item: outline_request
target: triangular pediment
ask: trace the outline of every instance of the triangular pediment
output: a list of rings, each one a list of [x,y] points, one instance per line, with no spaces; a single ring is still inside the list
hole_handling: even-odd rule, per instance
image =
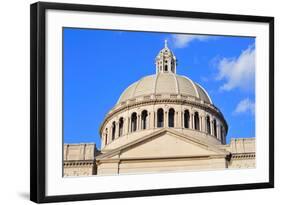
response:
[[[196,157],[205,156],[226,155],[229,153],[213,145],[206,144],[206,143],[192,137],[188,136],[184,134],[171,129],[162,129],[164,130],[157,131],[143,138],[130,143],[119,148],[111,151],[98,157],[98,159],[112,159],[117,158],[121,159],[146,158],[159,158],[182,157]]]

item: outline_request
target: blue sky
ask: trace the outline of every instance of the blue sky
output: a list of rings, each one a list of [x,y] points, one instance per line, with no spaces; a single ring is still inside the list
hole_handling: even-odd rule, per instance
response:
[[[164,46],[164,40],[168,39],[168,45],[178,59],[177,74],[187,76],[204,87],[212,99],[214,104],[221,110],[229,126],[227,141],[234,137],[255,137],[255,38],[247,37],[188,35],[163,33],[118,31],[87,29],[77,29],[65,28],[63,32],[64,40],[63,46],[64,52],[64,139],[65,143],[95,142],[100,147],[99,127],[107,112],[114,106],[122,92],[131,84],[144,76],[155,73],[154,59],[158,53]]]

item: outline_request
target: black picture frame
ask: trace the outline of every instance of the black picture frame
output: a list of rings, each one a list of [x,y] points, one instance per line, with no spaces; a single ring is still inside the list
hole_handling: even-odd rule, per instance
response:
[[[31,5],[30,10],[30,103],[30,188],[30,200],[39,203],[84,200],[91,200],[117,198],[149,196],[206,192],[212,192],[238,190],[268,188],[274,188],[274,18],[262,16],[236,15],[212,13],[194,12],[167,10],[162,10],[138,8],[116,7],[91,5],[56,3],[39,2]],[[46,85],[45,77],[46,79],[45,39],[46,13],[47,9],[74,11],[98,12],[107,13],[117,13],[133,15],[142,15],[174,17],[201,19],[208,19],[251,22],[260,22],[269,24],[269,106],[269,182],[230,185],[212,186],[185,188],[178,188],[149,190],[118,192],[81,194],[52,196],[46,196],[46,192],[45,188],[46,182],[45,148],[46,132],[45,122],[46,112],[46,95],[45,91]]]

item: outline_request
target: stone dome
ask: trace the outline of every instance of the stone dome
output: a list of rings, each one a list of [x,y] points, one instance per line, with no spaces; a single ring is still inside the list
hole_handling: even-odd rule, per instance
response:
[[[121,95],[117,103],[118,104],[126,101],[132,99],[143,96],[158,95],[163,95],[167,94],[170,95],[183,95],[193,97],[197,98],[196,99],[204,101],[205,103],[212,104],[212,101],[207,92],[198,84],[194,82],[186,76],[182,76],[172,73],[161,72],[154,75],[150,75],[144,77],[138,81],[130,85]]]
[[[177,60],[173,53],[167,46],[167,41],[165,41],[165,47],[156,55],[155,64],[156,73],[142,78],[129,86],[121,95],[117,103],[107,114],[100,128],[100,135],[102,139],[102,151],[106,152],[126,145],[163,129],[177,131],[185,135],[194,137],[198,140],[207,142],[210,144],[225,144],[225,138],[227,133],[228,127],[223,115],[217,107],[213,103],[207,92],[198,84],[187,77],[176,74],[177,66]]]

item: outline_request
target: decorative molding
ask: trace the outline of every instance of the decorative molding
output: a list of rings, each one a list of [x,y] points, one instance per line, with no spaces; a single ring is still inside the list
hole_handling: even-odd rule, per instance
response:
[[[255,159],[256,157],[256,156],[255,152],[250,152],[252,153],[237,153],[231,154],[231,160],[238,160],[251,159]]]
[[[92,166],[96,164],[95,160],[65,160],[64,163],[64,168],[70,167],[83,166]]]
[[[103,163],[120,163],[124,162],[131,163],[139,163],[152,161],[153,162],[171,161],[189,161],[198,160],[221,159],[225,159],[226,157],[226,156],[222,154],[220,155],[207,155],[189,156],[183,156],[165,157],[147,157],[129,158],[113,158],[115,159],[107,158],[98,160],[97,163],[99,165]]]

